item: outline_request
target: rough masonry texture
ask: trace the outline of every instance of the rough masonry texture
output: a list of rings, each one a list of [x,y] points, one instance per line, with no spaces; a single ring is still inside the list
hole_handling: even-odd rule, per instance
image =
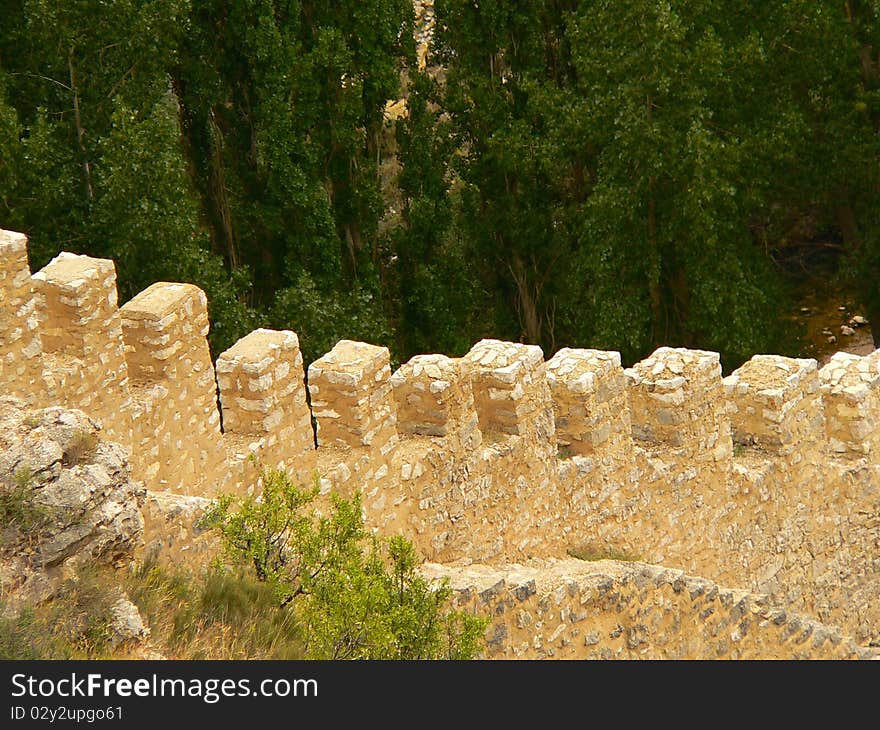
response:
[[[0,494],[13,497],[12,508],[6,507],[7,522],[0,525],[0,596],[14,607],[17,598],[41,599],[49,595],[66,568],[93,562],[126,564],[143,542],[144,521],[141,510],[146,494],[143,485],[131,479],[127,452],[120,444],[98,440],[99,424],[81,411],[57,407],[30,409],[21,399],[0,395]]]
[[[494,617],[488,633],[488,657],[505,659],[875,659],[880,651],[861,646],[835,628],[771,605],[768,596],[720,587],[708,580],[687,575],[682,571],[638,562],[555,560],[528,567],[517,564],[495,567],[476,564],[461,568],[430,564],[423,568],[428,577],[449,579],[455,605]]]
[[[142,485],[143,548],[164,560],[201,565],[217,548],[197,519],[220,492],[251,493],[260,490],[259,465],[282,466],[301,481],[318,483],[321,494],[361,492],[367,526],[384,535],[402,533],[431,564],[428,574],[452,576],[460,604],[494,612],[488,656],[579,657],[863,657],[880,641],[880,350],[864,358],[839,352],[821,371],[815,361],[759,354],[724,378],[718,353],[666,347],[624,370],[618,353],[566,347],[548,359],[537,346],[486,339],[460,358],[422,354],[393,370],[388,348],[344,339],[305,370],[295,332],[259,329],[211,361],[205,293],[189,283],[160,282],[118,307],[113,262],[65,253],[31,276],[24,235],[0,230],[0,377],[4,390],[30,408],[57,406],[80,409],[102,426],[101,439],[118,443],[128,456],[133,482]],[[645,563],[591,563],[567,558],[583,549],[600,554],[630,554]],[[680,590],[673,574],[706,586]],[[503,586],[484,599],[482,587],[490,579]],[[532,579],[536,590],[516,603]]]

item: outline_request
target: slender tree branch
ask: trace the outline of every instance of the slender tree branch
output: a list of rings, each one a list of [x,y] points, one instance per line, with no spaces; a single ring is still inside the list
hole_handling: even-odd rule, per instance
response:
[[[90,165],[84,143],[84,130],[82,126],[78,91],[77,91],[75,71],[74,66],[74,48],[71,46],[68,53],[68,66],[70,82],[70,90],[73,96],[74,117],[77,135],[77,140],[80,152],[82,156],[82,165],[85,185],[88,202],[91,204],[94,196],[92,187]]]

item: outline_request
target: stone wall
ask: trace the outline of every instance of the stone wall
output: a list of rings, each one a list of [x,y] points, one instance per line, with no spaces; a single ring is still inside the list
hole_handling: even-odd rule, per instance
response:
[[[840,626],[863,644],[880,641],[880,466],[877,423],[880,418],[880,351],[864,358],[840,353],[820,371],[815,362],[760,354],[723,379],[718,353],[665,347],[626,370],[615,352],[565,348],[547,361],[536,346],[482,339],[462,358],[423,354],[393,370],[387,347],[344,340],[304,370],[296,333],[261,329],[249,334],[211,362],[205,294],[191,284],[159,282],[118,308],[113,263],[64,253],[31,277],[24,235],[0,231],[0,380],[6,392],[23,396],[31,405],[79,407],[103,423],[104,434],[130,450],[133,478],[147,486],[145,542],[155,551],[181,556],[211,553],[194,523],[206,500],[221,491],[259,491],[259,465],[282,466],[302,482],[318,481],[321,492],[362,493],[366,524],[383,534],[404,533],[430,561],[500,563],[563,557],[575,547],[606,554],[620,553],[766,594],[772,602]]]
[[[43,349],[38,327],[39,319],[37,310],[38,298],[34,288],[27,256],[27,239],[22,233],[0,230],[0,377],[8,395],[26,395],[36,389],[36,382],[40,372]]]
[[[823,621],[843,626],[863,644],[880,640],[880,560],[880,467],[865,454],[874,435],[859,426],[858,411],[842,411],[852,416],[845,453],[829,442],[827,410],[840,414],[840,395],[827,397],[821,385],[839,365],[839,358],[818,372],[815,361],[758,355],[724,379],[716,372],[693,408],[683,386],[678,407],[685,411],[690,438],[680,444],[666,442],[664,432],[638,409],[650,408],[648,402],[632,398],[633,421],[648,424],[642,429],[635,428],[634,466],[629,478],[583,470],[576,457],[561,465],[562,482],[584,483],[590,497],[580,503],[572,520],[586,544],[634,554],[645,560],[769,594],[774,602],[817,616]],[[640,376],[657,357],[672,357],[668,348],[628,371],[633,396],[645,385]],[[876,371],[878,354],[847,361],[858,373]],[[877,394],[863,383],[864,401]]]
[[[487,633],[486,659],[671,659],[675,660],[708,659],[880,659],[880,650],[860,646],[837,629],[810,618],[773,607],[768,596],[720,587],[711,581],[661,566],[605,560],[594,562],[567,560],[548,562],[528,567],[516,564],[499,567],[476,565],[460,568],[431,564],[422,567],[425,576],[437,580],[447,578],[457,608],[492,617]]]

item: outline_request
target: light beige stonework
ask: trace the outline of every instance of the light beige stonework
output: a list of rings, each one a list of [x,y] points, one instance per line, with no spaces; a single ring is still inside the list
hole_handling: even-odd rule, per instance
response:
[[[854,457],[869,455],[876,456],[880,447],[880,351],[864,357],[841,352],[834,354],[829,363],[818,372],[825,405],[826,433],[830,448],[834,453]]]
[[[139,294],[121,308],[123,336],[133,395],[138,413],[135,420],[133,457],[145,480],[160,489],[187,494],[207,494],[226,471],[226,455],[221,436],[214,369],[206,337],[208,332],[207,301],[203,291],[191,284],[158,282]]]
[[[726,393],[733,403],[732,422],[736,441],[780,455],[787,455],[799,450],[803,451],[824,439],[824,418],[819,396],[819,384],[816,361],[811,359],[796,359],[770,355],[756,355],[724,380]]]
[[[342,339],[332,350],[309,366],[308,379],[313,413],[317,423],[318,444],[323,445],[334,445],[346,447],[370,446],[383,453],[395,435],[395,412],[390,381],[390,356],[388,348]]]
[[[266,466],[287,469],[298,481],[309,482],[315,469],[315,444],[303,375],[303,361],[297,336],[294,332],[258,329],[243,338],[218,357],[216,367],[220,396],[224,435],[231,448],[234,437],[239,437],[238,452],[243,457],[258,453]]]
[[[42,377],[44,392],[43,400],[48,404],[62,401],[73,407],[81,408],[101,420],[108,435],[126,446],[131,442],[132,412],[127,369],[122,341],[121,322],[117,302],[115,265],[111,260],[61,253],[32,277],[33,287],[38,294],[37,309],[43,350],[51,357],[45,358]]]
[[[721,367],[719,353],[679,348],[660,347],[648,358],[625,371],[630,381],[633,434],[639,440],[650,444],[671,447],[697,463],[708,461],[726,463],[732,452],[728,404],[725,398],[720,397]]]
[[[317,479],[321,495],[361,493],[366,524],[380,535],[404,534],[426,558],[465,583],[478,579],[460,566],[474,561],[506,577],[511,563],[530,564],[537,591],[528,607],[513,610],[510,595],[467,605],[498,611],[510,639],[498,636],[492,656],[861,656],[845,636],[862,646],[880,642],[880,463],[878,456],[880,351],[864,358],[839,353],[820,373],[814,361],[758,355],[723,380],[718,353],[665,347],[625,370],[617,353],[566,348],[546,361],[540,347],[482,339],[463,358],[419,355],[392,372],[388,348],[344,339],[305,371],[294,332],[257,329],[211,362],[205,294],[192,284],[159,282],[117,309],[113,262],[65,254],[31,277],[24,235],[0,230],[0,384],[32,405],[80,407],[104,425],[102,435],[129,449],[133,479],[146,485],[144,548],[165,560],[199,566],[216,553],[216,541],[197,520],[217,492],[258,493],[260,465],[285,467],[301,482]],[[663,568],[614,568],[610,594],[575,608],[584,592],[565,598],[559,606],[591,612],[578,638],[546,601],[593,569],[579,562],[548,563],[582,547],[609,554],[625,552]],[[687,601],[661,571],[678,571],[767,596],[749,607],[748,638],[733,640],[728,633],[744,630],[739,619],[694,618],[711,608],[719,618],[736,611],[735,591]],[[792,622],[769,610],[812,615],[814,631],[837,639],[796,641]]]
[[[391,378],[397,412],[397,429],[403,435],[417,435],[445,437],[455,434],[461,439],[460,445],[465,448],[474,449],[482,442],[472,392],[472,364],[467,360],[450,358],[443,355],[430,354],[416,356],[399,368]]]
[[[474,565],[458,568],[427,564],[422,573],[433,579],[447,578],[458,607],[491,617],[486,658],[513,659],[772,659],[880,659],[880,649],[863,647],[836,629],[804,616],[773,607],[766,595],[720,587],[713,582],[660,566],[604,560],[596,562],[551,561],[534,566],[510,565],[497,567]]]
[[[28,263],[27,250],[27,237],[20,233],[0,230],[0,376],[8,394],[21,396],[33,403],[40,399],[36,382],[40,375],[41,364],[40,360],[43,350],[39,328],[39,294],[35,291]]]

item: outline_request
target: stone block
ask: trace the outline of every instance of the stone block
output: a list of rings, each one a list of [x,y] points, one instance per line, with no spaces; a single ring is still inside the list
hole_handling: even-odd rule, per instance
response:
[[[732,422],[735,442],[780,454],[790,454],[795,451],[802,451],[824,439],[824,419],[820,397],[817,361],[813,359],[797,359],[774,355],[756,355],[724,380],[724,388],[733,405]]]
[[[632,447],[629,399],[626,378],[622,367],[619,353],[595,350],[562,348],[547,362],[546,371],[554,408],[557,439],[561,447],[567,447],[572,455],[627,455]]]
[[[474,345],[464,358],[473,368],[472,387],[480,427],[483,432],[498,432],[521,435],[527,432],[532,422],[547,408],[551,407],[542,350],[539,346],[485,339]]]
[[[397,409],[397,426],[399,434],[445,437],[455,434],[464,437],[473,448],[480,443],[480,436],[471,385],[472,367],[468,361],[437,354],[416,355],[390,377]]]
[[[318,445],[335,445],[347,447],[369,446],[383,450],[396,435],[396,413],[391,384],[390,354],[387,348],[349,340],[340,340],[331,351],[312,363],[308,370],[308,382],[313,414],[317,423]]]
[[[274,464],[295,460],[314,450],[314,437],[304,383],[303,360],[297,335],[293,332],[258,329],[242,338],[218,357],[216,365],[224,433],[259,437],[261,456]]]
[[[688,452],[698,459],[708,458],[718,462],[728,460],[732,453],[728,403],[722,386],[720,356],[714,352],[681,348],[660,347],[650,356],[624,372],[629,380],[633,433],[635,439],[648,443],[669,446]]]
[[[880,349],[864,357],[849,353],[841,352],[834,354],[829,362],[818,373],[824,405],[827,441],[831,452],[845,456],[860,457],[880,453]]]

